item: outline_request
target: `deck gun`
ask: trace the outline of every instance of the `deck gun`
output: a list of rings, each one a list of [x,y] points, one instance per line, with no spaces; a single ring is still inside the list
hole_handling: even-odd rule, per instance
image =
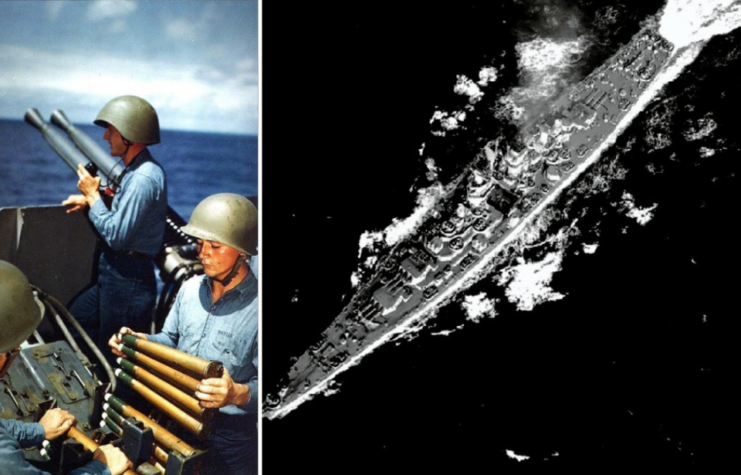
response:
[[[139,410],[110,393],[111,384],[100,382],[74,340],[45,342],[35,335],[32,342],[25,342],[14,363],[0,380],[0,415],[3,419],[36,422],[50,409],[57,407],[74,415],[78,423],[67,434],[52,441],[44,441],[41,447],[29,447],[24,450],[24,457],[36,467],[49,473],[65,473],[88,462],[97,446],[111,443],[121,448],[137,469],[124,472],[128,475],[194,475],[196,466],[208,449],[191,446],[171,431],[177,425],[191,432],[201,441],[213,431],[212,419],[216,409],[196,409],[182,402],[194,399],[194,392],[185,382],[205,374],[217,374],[222,364],[179,353],[166,354],[168,361],[164,362],[154,343],[144,345],[131,338],[124,339],[125,350],[137,358],[136,365],[128,360],[116,370],[118,378],[151,401],[151,406],[139,400]],[[46,319],[63,326],[60,322],[71,318],[59,301],[38,288],[33,287]],[[164,369],[151,365],[147,358],[157,361]],[[146,377],[139,365],[151,371],[152,376]]]
[[[90,172],[97,170],[106,178],[109,186],[118,187],[125,172],[125,167],[97,144],[92,138],[79,128],[74,126],[61,110],[55,110],[51,116],[51,122],[57,129],[44,120],[36,108],[27,109],[24,117],[25,121],[40,131],[45,140],[63,161],[74,171],[82,164]],[[191,237],[183,233],[181,229],[186,223],[178,213],[168,206],[166,218],[165,234],[162,247],[155,258],[155,262],[160,272],[160,277],[164,284],[157,304],[155,320],[157,326],[162,324],[181,284],[189,277],[202,273],[203,269],[197,257],[196,244]]]

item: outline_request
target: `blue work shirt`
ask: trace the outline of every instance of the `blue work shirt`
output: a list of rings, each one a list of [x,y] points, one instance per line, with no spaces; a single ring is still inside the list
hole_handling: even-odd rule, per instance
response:
[[[40,446],[44,439],[45,432],[42,425],[38,423],[27,423],[15,420],[0,419],[0,474],[5,475],[51,475],[47,472],[39,469],[32,465],[26,460],[22,449],[35,446]],[[102,462],[93,460],[83,466],[70,471],[67,475],[111,475],[109,468]]]
[[[118,190],[113,198],[110,211],[102,200],[98,200],[91,206],[88,216],[100,235],[113,250],[131,250],[154,256],[159,252],[164,237],[167,208],[167,190],[164,170],[152,157],[148,149],[144,149],[126,168]]]
[[[235,383],[250,385],[250,400],[243,406],[229,405],[218,409],[223,415],[243,416],[257,413],[258,369],[258,282],[253,272],[249,272],[245,278],[234,288],[226,292],[216,303],[212,302],[212,280],[206,276],[196,276],[185,282],[181,288],[160,333],[147,336],[148,340],[172,347],[207,360],[222,362]],[[219,430],[217,420],[215,430]]]

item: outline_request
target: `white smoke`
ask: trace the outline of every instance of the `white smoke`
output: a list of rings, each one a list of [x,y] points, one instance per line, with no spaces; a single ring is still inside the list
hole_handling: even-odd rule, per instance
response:
[[[506,285],[506,294],[509,300],[517,305],[518,310],[525,311],[530,311],[537,305],[546,301],[553,301],[562,299],[565,295],[557,292],[549,287],[554,274],[561,269],[562,253],[549,253],[541,262],[527,262],[518,257],[518,264],[503,270],[498,277],[498,282],[502,285]]]
[[[510,101],[518,106],[525,107],[530,110],[534,101],[544,101],[550,99],[568,85],[567,75],[574,61],[587,49],[588,41],[581,37],[570,41],[558,41],[546,38],[537,38],[531,41],[519,43],[515,46],[518,62],[518,66],[522,79],[522,85],[513,89],[502,101]]]
[[[385,243],[390,247],[414,233],[425,220],[431,210],[444,195],[442,186],[432,186],[419,190],[417,198],[417,206],[411,215],[403,219],[394,218],[392,222],[383,232]]]
[[[627,216],[636,220],[641,225],[646,225],[653,217],[653,213],[659,204],[654,203],[653,206],[641,208],[636,205],[634,197],[626,191],[622,194],[620,206],[622,210],[624,210]]]
[[[479,101],[483,95],[483,93],[478,85],[469,78],[464,75],[458,75],[456,83],[454,87],[454,93],[461,95],[465,95],[469,97],[469,101],[471,104],[475,103]]]
[[[510,450],[506,450],[506,455],[511,459],[513,459],[517,461],[517,462],[521,462],[530,459],[530,456],[520,455],[516,454],[514,451]]]
[[[476,83],[482,86],[485,86],[497,80],[498,76],[496,67],[491,66],[485,66],[480,70],[479,75],[479,81]]]
[[[585,244],[582,244],[584,254],[594,254],[598,248],[598,244]]]
[[[466,314],[466,320],[477,322],[487,317],[494,318],[495,314],[495,301],[487,297],[483,292],[476,295],[467,295],[465,296],[461,305]]]

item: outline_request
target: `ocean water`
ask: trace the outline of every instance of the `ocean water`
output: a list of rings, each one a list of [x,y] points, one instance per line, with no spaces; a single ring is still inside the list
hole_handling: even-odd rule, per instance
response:
[[[186,221],[195,207],[203,198],[216,193],[229,192],[251,197],[258,195],[258,142],[256,136],[162,130],[161,143],[150,147],[151,154],[163,166],[167,177],[169,205]],[[49,146],[39,131],[23,121],[0,120],[0,135],[2,142],[0,149],[0,207],[12,207],[42,205],[58,205],[71,194],[78,193],[76,175],[67,165]],[[103,129],[93,125],[75,125],[98,141],[103,150],[108,150],[108,143],[102,139]]]

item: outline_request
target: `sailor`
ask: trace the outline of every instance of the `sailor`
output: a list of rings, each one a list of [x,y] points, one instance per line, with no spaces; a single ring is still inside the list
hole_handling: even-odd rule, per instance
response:
[[[257,279],[249,265],[249,259],[257,254],[257,211],[254,205],[243,196],[227,193],[211,195],[199,203],[193,212],[190,221],[182,230],[197,239],[199,257],[206,275],[193,277],[183,284],[160,333],[152,335],[137,333],[124,326],[119,333],[133,333],[141,338],[167,345],[208,360],[221,361],[225,367],[223,377],[202,380],[195,395],[203,408],[217,408],[218,412],[214,418],[214,430],[207,440],[208,450],[200,475],[244,475],[257,473],[258,310]],[[123,356],[118,350],[120,342],[118,335],[113,335],[108,343],[116,355]],[[184,431],[182,437],[196,444]]]
[[[0,326],[3,330],[0,334],[0,378],[4,378],[14,359],[20,351],[20,344],[30,336],[42,319],[41,304],[35,301],[29,282],[21,270],[6,261],[0,261]],[[37,423],[28,423],[16,420],[0,418],[0,474],[5,475],[50,475],[30,464],[26,459],[23,449],[40,445],[45,440],[53,440],[65,434],[76,422],[73,415],[61,409],[51,409],[45,413]],[[121,450],[109,444],[98,448],[93,455],[93,459],[83,466],[72,470],[68,475],[120,475],[132,465]]]
[[[159,120],[155,109],[144,99],[134,96],[121,96],[111,100],[102,109],[93,123],[105,128],[103,138],[109,142],[111,155],[121,157],[125,167],[118,189],[114,193],[109,208],[101,197],[100,178],[91,176],[82,165],[78,169],[78,188],[83,194],[69,196],[62,204],[69,207],[67,213],[89,208],[88,216],[102,240],[103,249],[99,262],[97,282],[76,298],[69,310],[103,350],[108,339],[122,324],[138,331],[149,330],[156,298],[156,283],[153,266],[153,258],[159,251],[163,241],[168,204],[165,174],[163,169],[153,158],[147,146],[160,142]]]

